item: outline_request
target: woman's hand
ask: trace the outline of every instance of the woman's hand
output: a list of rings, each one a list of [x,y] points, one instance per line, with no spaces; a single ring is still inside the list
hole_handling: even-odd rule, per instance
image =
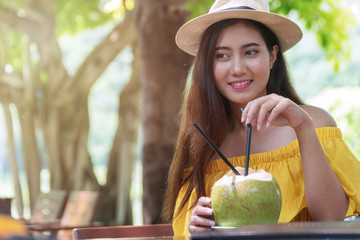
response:
[[[243,112],[241,121],[247,124],[251,124],[253,126],[257,126],[258,131],[265,126],[290,126],[295,130],[301,130],[303,126],[309,124],[313,124],[312,118],[298,105],[289,99],[275,94],[270,94],[249,102]]]
[[[196,206],[193,210],[190,219],[188,229],[190,233],[210,231],[211,230],[211,226],[215,226],[215,223],[213,215],[213,211],[211,207],[211,199],[207,197],[200,197]]]

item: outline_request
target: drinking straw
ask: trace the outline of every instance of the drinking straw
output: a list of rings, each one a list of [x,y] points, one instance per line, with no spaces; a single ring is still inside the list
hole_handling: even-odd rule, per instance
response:
[[[247,176],[248,174],[249,162],[250,148],[251,136],[252,128],[251,124],[247,124],[247,134],[246,151],[245,168],[244,175]],[[242,107],[241,110],[242,113],[244,111]]]
[[[195,128],[200,132],[207,142],[212,148],[222,159],[231,169],[236,175],[241,175],[234,167],[229,161],[216,146],[211,140],[200,127],[197,123],[194,123]]]
[[[248,126],[247,131],[247,135],[246,152],[245,167],[245,171],[244,175],[247,176],[248,174],[249,162],[250,148],[251,136],[252,128],[251,124],[246,125]]]

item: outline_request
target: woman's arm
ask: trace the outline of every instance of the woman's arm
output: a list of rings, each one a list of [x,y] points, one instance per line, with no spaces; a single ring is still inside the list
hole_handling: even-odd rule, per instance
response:
[[[310,118],[315,120],[311,121],[307,121],[302,125],[294,129],[298,138],[303,168],[306,202],[310,213],[313,220],[343,220],[345,217],[349,203],[346,195],[339,181],[332,170],[329,164],[315,131],[315,127],[336,127],[335,121],[326,113],[320,109],[308,106],[304,106],[304,110],[311,116]]]
[[[313,220],[323,221],[330,220],[344,220],[348,206],[348,199],[340,183],[331,168],[316,134],[315,128],[323,126],[337,126],[328,114],[318,108],[307,106],[301,107],[288,99],[275,94],[271,94],[249,102],[245,109],[241,120],[247,124],[257,125],[258,130],[267,126],[291,126],[294,130],[298,138],[303,168],[306,202],[310,213]]]

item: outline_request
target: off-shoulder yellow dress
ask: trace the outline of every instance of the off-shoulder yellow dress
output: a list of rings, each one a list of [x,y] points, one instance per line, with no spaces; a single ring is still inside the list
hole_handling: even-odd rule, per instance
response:
[[[311,220],[306,206],[304,184],[300,152],[297,139],[283,147],[269,152],[252,154],[250,157],[250,168],[257,169],[262,169],[272,174],[276,179],[280,187],[282,194],[282,208],[278,222],[305,221]],[[349,199],[349,207],[347,213],[347,217],[360,213],[360,162],[349,149],[342,138],[342,134],[339,128],[333,127],[325,127],[316,129],[317,135],[332,169],[341,183]],[[191,207],[193,203],[197,198],[195,190],[193,190],[189,200],[185,206],[173,220],[173,227],[175,236],[191,235],[188,231],[188,225],[192,211]],[[205,183],[206,195],[210,197],[211,188],[216,181],[229,171],[229,167],[220,159],[210,162],[205,177]],[[245,167],[245,156],[241,156],[228,159],[235,166]],[[176,213],[185,193],[187,186],[183,186],[178,195],[175,211]],[[183,174],[184,177],[191,173],[191,169],[187,169]]]

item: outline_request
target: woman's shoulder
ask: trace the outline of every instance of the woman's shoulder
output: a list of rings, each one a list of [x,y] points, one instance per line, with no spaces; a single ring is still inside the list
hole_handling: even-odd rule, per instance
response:
[[[307,105],[301,105],[302,109],[304,110],[310,115],[314,122],[315,128],[324,127],[337,127],[336,121],[334,119],[327,111],[321,108],[315,106]]]

